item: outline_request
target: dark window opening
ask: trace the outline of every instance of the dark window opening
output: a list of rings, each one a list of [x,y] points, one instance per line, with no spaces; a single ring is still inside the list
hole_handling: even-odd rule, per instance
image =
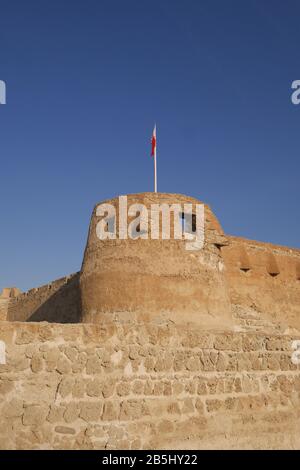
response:
[[[115,218],[114,216],[109,218],[106,224],[106,231],[110,233],[115,233]]]
[[[190,214],[180,213],[181,224],[183,232],[190,233],[196,233],[197,226],[196,221],[196,215],[194,214]]]
[[[197,225],[196,224],[196,215],[194,214],[192,214],[192,231],[195,232],[196,232]]]

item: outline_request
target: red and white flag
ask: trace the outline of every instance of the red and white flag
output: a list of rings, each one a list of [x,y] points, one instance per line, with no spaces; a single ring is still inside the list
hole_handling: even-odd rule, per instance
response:
[[[154,191],[156,194],[157,190],[157,167],[156,158],[157,154],[156,149],[157,145],[156,132],[156,123],[153,130],[153,132],[151,142],[151,156],[154,157]]]
[[[151,156],[155,157],[156,155],[156,126],[155,124],[154,128],[151,141],[151,145],[152,147],[151,152]]]

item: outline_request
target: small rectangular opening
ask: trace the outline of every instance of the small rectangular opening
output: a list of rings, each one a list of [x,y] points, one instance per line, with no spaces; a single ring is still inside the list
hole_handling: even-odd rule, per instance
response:
[[[183,212],[179,214],[181,215],[180,216],[182,228],[183,233],[187,233],[194,234],[196,233],[197,227],[196,219],[197,219],[195,214],[188,214]]]
[[[106,231],[110,233],[115,233],[115,216],[109,218],[106,224]]]

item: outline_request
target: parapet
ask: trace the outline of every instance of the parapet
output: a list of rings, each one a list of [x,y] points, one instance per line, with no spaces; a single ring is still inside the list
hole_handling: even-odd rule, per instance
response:
[[[272,325],[280,331],[289,328],[300,329],[300,278],[299,274],[300,258],[300,250],[236,237],[228,237],[229,244],[221,249],[226,269],[226,276],[230,299],[233,311],[237,308],[245,326],[261,325],[265,329],[267,325]],[[248,318],[246,312],[251,312]]]
[[[15,287],[10,287],[6,288],[3,288],[1,295],[0,293],[0,298],[5,299],[15,298],[21,294],[21,290]]]

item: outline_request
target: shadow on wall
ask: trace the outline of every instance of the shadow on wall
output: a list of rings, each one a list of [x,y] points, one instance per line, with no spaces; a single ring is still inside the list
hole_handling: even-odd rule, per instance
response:
[[[46,321],[52,323],[80,323],[82,318],[81,298],[79,284],[79,272],[66,281],[57,286],[53,285],[48,287],[48,293],[43,289],[38,289],[34,292],[17,299],[8,306],[8,320],[13,321],[18,321],[37,322]]]
[[[81,298],[79,286],[79,276],[74,276],[69,282],[61,287],[36,310],[27,320],[29,322],[34,322],[45,321],[53,323],[77,323],[81,322]]]

